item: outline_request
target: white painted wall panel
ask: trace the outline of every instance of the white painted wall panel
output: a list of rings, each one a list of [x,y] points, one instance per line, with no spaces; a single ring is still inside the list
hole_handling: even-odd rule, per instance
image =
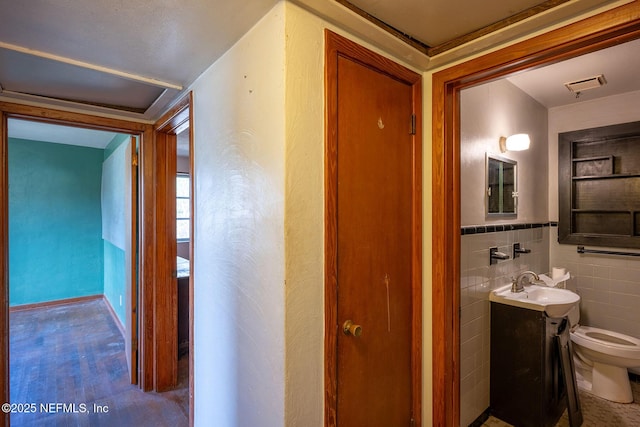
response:
[[[286,130],[287,134],[286,159],[286,201],[285,205],[286,265],[286,360],[287,382],[285,395],[286,426],[321,426],[323,421],[324,385],[324,261],[324,185],[324,21],[287,2],[286,13]]]
[[[557,243],[557,228],[552,228],[553,234],[550,240],[550,267],[557,266],[568,268],[573,278],[568,284],[571,289],[576,290],[581,296],[581,324],[606,329],[640,338],[640,313],[637,309],[640,303],[640,260],[629,257],[578,254],[575,245],[562,245]],[[636,121],[640,121],[640,90],[623,94],[556,108],[549,109],[549,217],[551,221],[558,221],[558,133]],[[596,249],[619,251],[627,249],[601,247]]]
[[[505,79],[461,90],[461,225],[465,226],[495,223],[530,223],[547,221],[547,117],[546,108]],[[518,162],[518,214],[516,219],[489,219],[485,217],[485,152],[502,155]],[[517,133],[529,133],[531,140],[531,147],[527,151],[500,153],[498,140],[500,136],[508,136]]]
[[[126,250],[125,239],[126,226],[130,216],[125,208],[125,204],[129,190],[126,185],[125,178],[128,171],[126,164],[127,153],[129,158],[131,147],[129,143],[123,143],[103,162],[102,171],[101,195],[102,207],[102,237],[122,250]]]
[[[195,425],[200,426],[282,426],[284,421],[284,145],[285,138],[284,107],[284,5],[280,3],[198,79],[194,86],[195,252],[194,256],[195,342]]]

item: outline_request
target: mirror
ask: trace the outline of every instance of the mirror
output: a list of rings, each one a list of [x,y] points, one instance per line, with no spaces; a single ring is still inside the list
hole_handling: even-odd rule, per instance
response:
[[[513,160],[497,155],[486,153],[486,212],[487,216],[498,216],[505,217],[510,216],[514,217],[517,216],[517,162]]]

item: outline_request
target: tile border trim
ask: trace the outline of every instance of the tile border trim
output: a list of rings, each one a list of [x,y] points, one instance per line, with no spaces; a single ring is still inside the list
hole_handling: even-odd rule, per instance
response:
[[[479,234],[497,232],[528,229],[548,227],[557,227],[559,222],[553,221],[550,222],[542,223],[537,223],[497,224],[470,226],[461,227],[461,235]]]

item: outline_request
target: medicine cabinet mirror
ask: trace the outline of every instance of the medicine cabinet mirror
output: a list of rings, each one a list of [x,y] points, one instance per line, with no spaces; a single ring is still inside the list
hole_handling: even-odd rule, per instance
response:
[[[517,217],[517,162],[502,156],[486,153],[486,213],[488,217]]]

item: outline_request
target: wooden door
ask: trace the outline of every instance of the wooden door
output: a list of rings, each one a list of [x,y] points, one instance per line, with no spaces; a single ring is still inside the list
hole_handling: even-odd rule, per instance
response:
[[[327,309],[335,314],[330,329],[334,333],[335,359],[335,386],[335,413],[326,422],[340,426],[410,426],[418,418],[420,379],[419,333],[421,329],[419,280],[420,262],[419,206],[420,200],[420,139],[416,137],[416,106],[420,77],[383,58],[378,58],[378,63],[363,63],[360,57],[337,54],[330,59],[335,65],[335,82],[327,82],[335,91],[335,102],[328,103],[337,122],[329,123],[328,133],[335,133],[335,140],[329,141],[328,170],[335,171],[335,181],[330,181],[327,198],[336,201],[335,205],[328,207],[329,223],[334,219],[335,249],[330,245],[327,256],[335,261],[335,283],[327,282],[327,286],[335,287],[327,300]],[[369,58],[372,53],[359,48]]]

